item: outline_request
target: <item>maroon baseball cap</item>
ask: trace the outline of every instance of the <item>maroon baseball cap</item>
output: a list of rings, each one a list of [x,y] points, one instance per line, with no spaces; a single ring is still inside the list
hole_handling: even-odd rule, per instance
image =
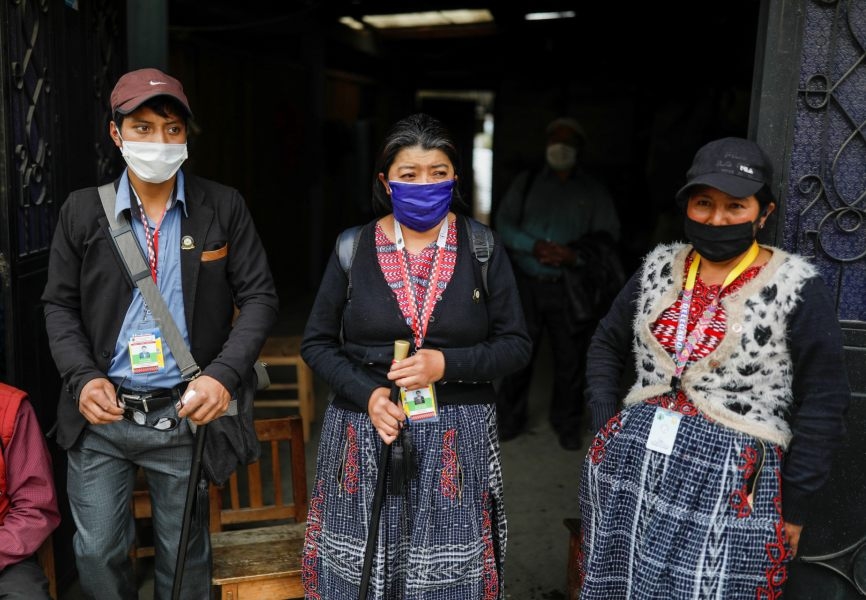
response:
[[[186,110],[188,116],[193,116],[181,83],[176,79],[155,68],[144,68],[129,72],[120,77],[111,93],[110,100],[112,114],[118,113],[126,115],[134,111],[146,101],[157,96],[168,96],[177,100]]]

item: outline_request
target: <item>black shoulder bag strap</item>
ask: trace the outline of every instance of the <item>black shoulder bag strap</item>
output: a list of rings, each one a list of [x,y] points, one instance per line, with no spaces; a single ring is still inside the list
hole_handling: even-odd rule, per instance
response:
[[[112,237],[123,259],[132,281],[138,287],[151,311],[160,324],[167,343],[180,369],[182,377],[186,382],[200,375],[201,370],[192,356],[174,320],[151,275],[150,269],[132,230],[129,220],[123,212],[115,218],[116,192],[113,183],[99,186],[98,191],[111,231]]]

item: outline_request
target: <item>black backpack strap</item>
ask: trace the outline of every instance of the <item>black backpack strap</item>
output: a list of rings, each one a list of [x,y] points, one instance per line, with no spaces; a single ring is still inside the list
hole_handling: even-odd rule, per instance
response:
[[[343,230],[338,236],[335,246],[335,251],[337,255],[340,266],[348,278],[345,301],[348,302],[351,296],[352,290],[352,285],[351,268],[357,249],[358,241],[360,237],[362,226],[358,225]],[[342,344],[344,341],[342,316],[341,318],[339,338]]]
[[[475,258],[480,264],[480,269],[483,288],[484,288],[485,296],[489,296],[489,291],[487,279],[488,262],[492,255],[495,244],[492,231],[489,227],[470,217],[466,217],[465,221],[467,229],[467,233],[471,241]]]
[[[351,268],[357,248],[358,241],[362,228],[361,224],[346,229],[340,233],[337,239],[335,250],[337,254],[339,262],[348,279],[346,297],[347,301],[351,295],[352,284],[351,273]]]
[[[495,244],[492,231],[489,227],[470,217],[466,217],[465,222],[467,233],[472,244],[473,255],[480,265],[481,276],[485,295],[489,295],[487,279],[488,262],[492,255]],[[338,236],[335,249],[341,266],[348,279],[346,297],[347,301],[351,296],[352,285],[351,268],[357,248],[362,226],[358,225],[348,228],[341,232]]]

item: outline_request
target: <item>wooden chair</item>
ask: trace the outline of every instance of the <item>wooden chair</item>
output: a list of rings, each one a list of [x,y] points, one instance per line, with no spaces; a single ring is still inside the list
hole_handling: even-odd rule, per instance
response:
[[[307,496],[306,465],[301,416],[296,415],[273,419],[258,419],[254,423],[258,439],[264,445],[262,458],[231,476],[224,489],[211,484],[209,491],[211,544],[213,548],[213,583],[222,589],[222,597],[236,599],[247,597],[262,600],[269,598],[303,598],[303,590],[300,580],[300,560],[308,505]],[[134,489],[132,508],[139,529],[151,516],[150,498],[144,475],[140,471]],[[292,501],[286,502],[282,488],[285,447],[291,452],[290,474]],[[131,553],[134,559],[153,555],[153,547],[141,545],[137,542]],[[265,527],[249,528],[250,524],[267,523]],[[263,462],[269,466],[263,473]]]
[[[260,442],[269,446],[270,452],[246,468],[244,473],[233,473],[224,490],[210,485],[210,524],[213,553],[213,584],[220,589],[220,597],[226,600],[279,600],[287,598],[303,598],[304,594],[301,578],[302,549],[308,505],[302,418],[296,415],[282,418],[255,420],[256,431]],[[281,483],[283,478],[280,442],[289,444],[291,451],[291,465],[292,503],[284,502]],[[269,455],[271,487],[263,478],[262,467]],[[267,523],[263,526],[252,528],[237,528],[255,523]],[[223,506],[223,501],[227,496],[228,506]],[[272,487],[272,494],[265,494]]]
[[[56,574],[55,561],[53,546],[53,535],[49,535],[36,552],[38,562],[42,568],[49,583],[49,594],[52,600],[57,600]]]
[[[258,358],[267,365],[271,383],[267,389],[257,393],[253,406],[260,407],[290,407],[297,408],[302,420],[304,441],[309,441],[310,425],[315,419],[315,400],[312,372],[300,356],[300,348],[301,336],[272,336],[267,339]],[[287,377],[286,368],[294,369],[294,377]]]
[[[137,560],[141,558],[150,557],[154,556],[154,547],[151,545],[145,545],[141,543],[143,530],[149,527],[152,516],[152,508],[146,479],[142,469],[138,469],[134,485],[132,503],[132,510],[135,521],[136,529],[136,540],[130,552],[133,562],[137,565]]]

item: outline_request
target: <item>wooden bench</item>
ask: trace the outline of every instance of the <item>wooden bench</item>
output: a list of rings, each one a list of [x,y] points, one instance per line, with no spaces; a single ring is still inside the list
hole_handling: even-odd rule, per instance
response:
[[[213,584],[219,587],[221,600],[274,600],[305,597],[301,579],[301,560],[305,529],[305,523],[294,523],[218,533],[211,536],[213,557]]]

